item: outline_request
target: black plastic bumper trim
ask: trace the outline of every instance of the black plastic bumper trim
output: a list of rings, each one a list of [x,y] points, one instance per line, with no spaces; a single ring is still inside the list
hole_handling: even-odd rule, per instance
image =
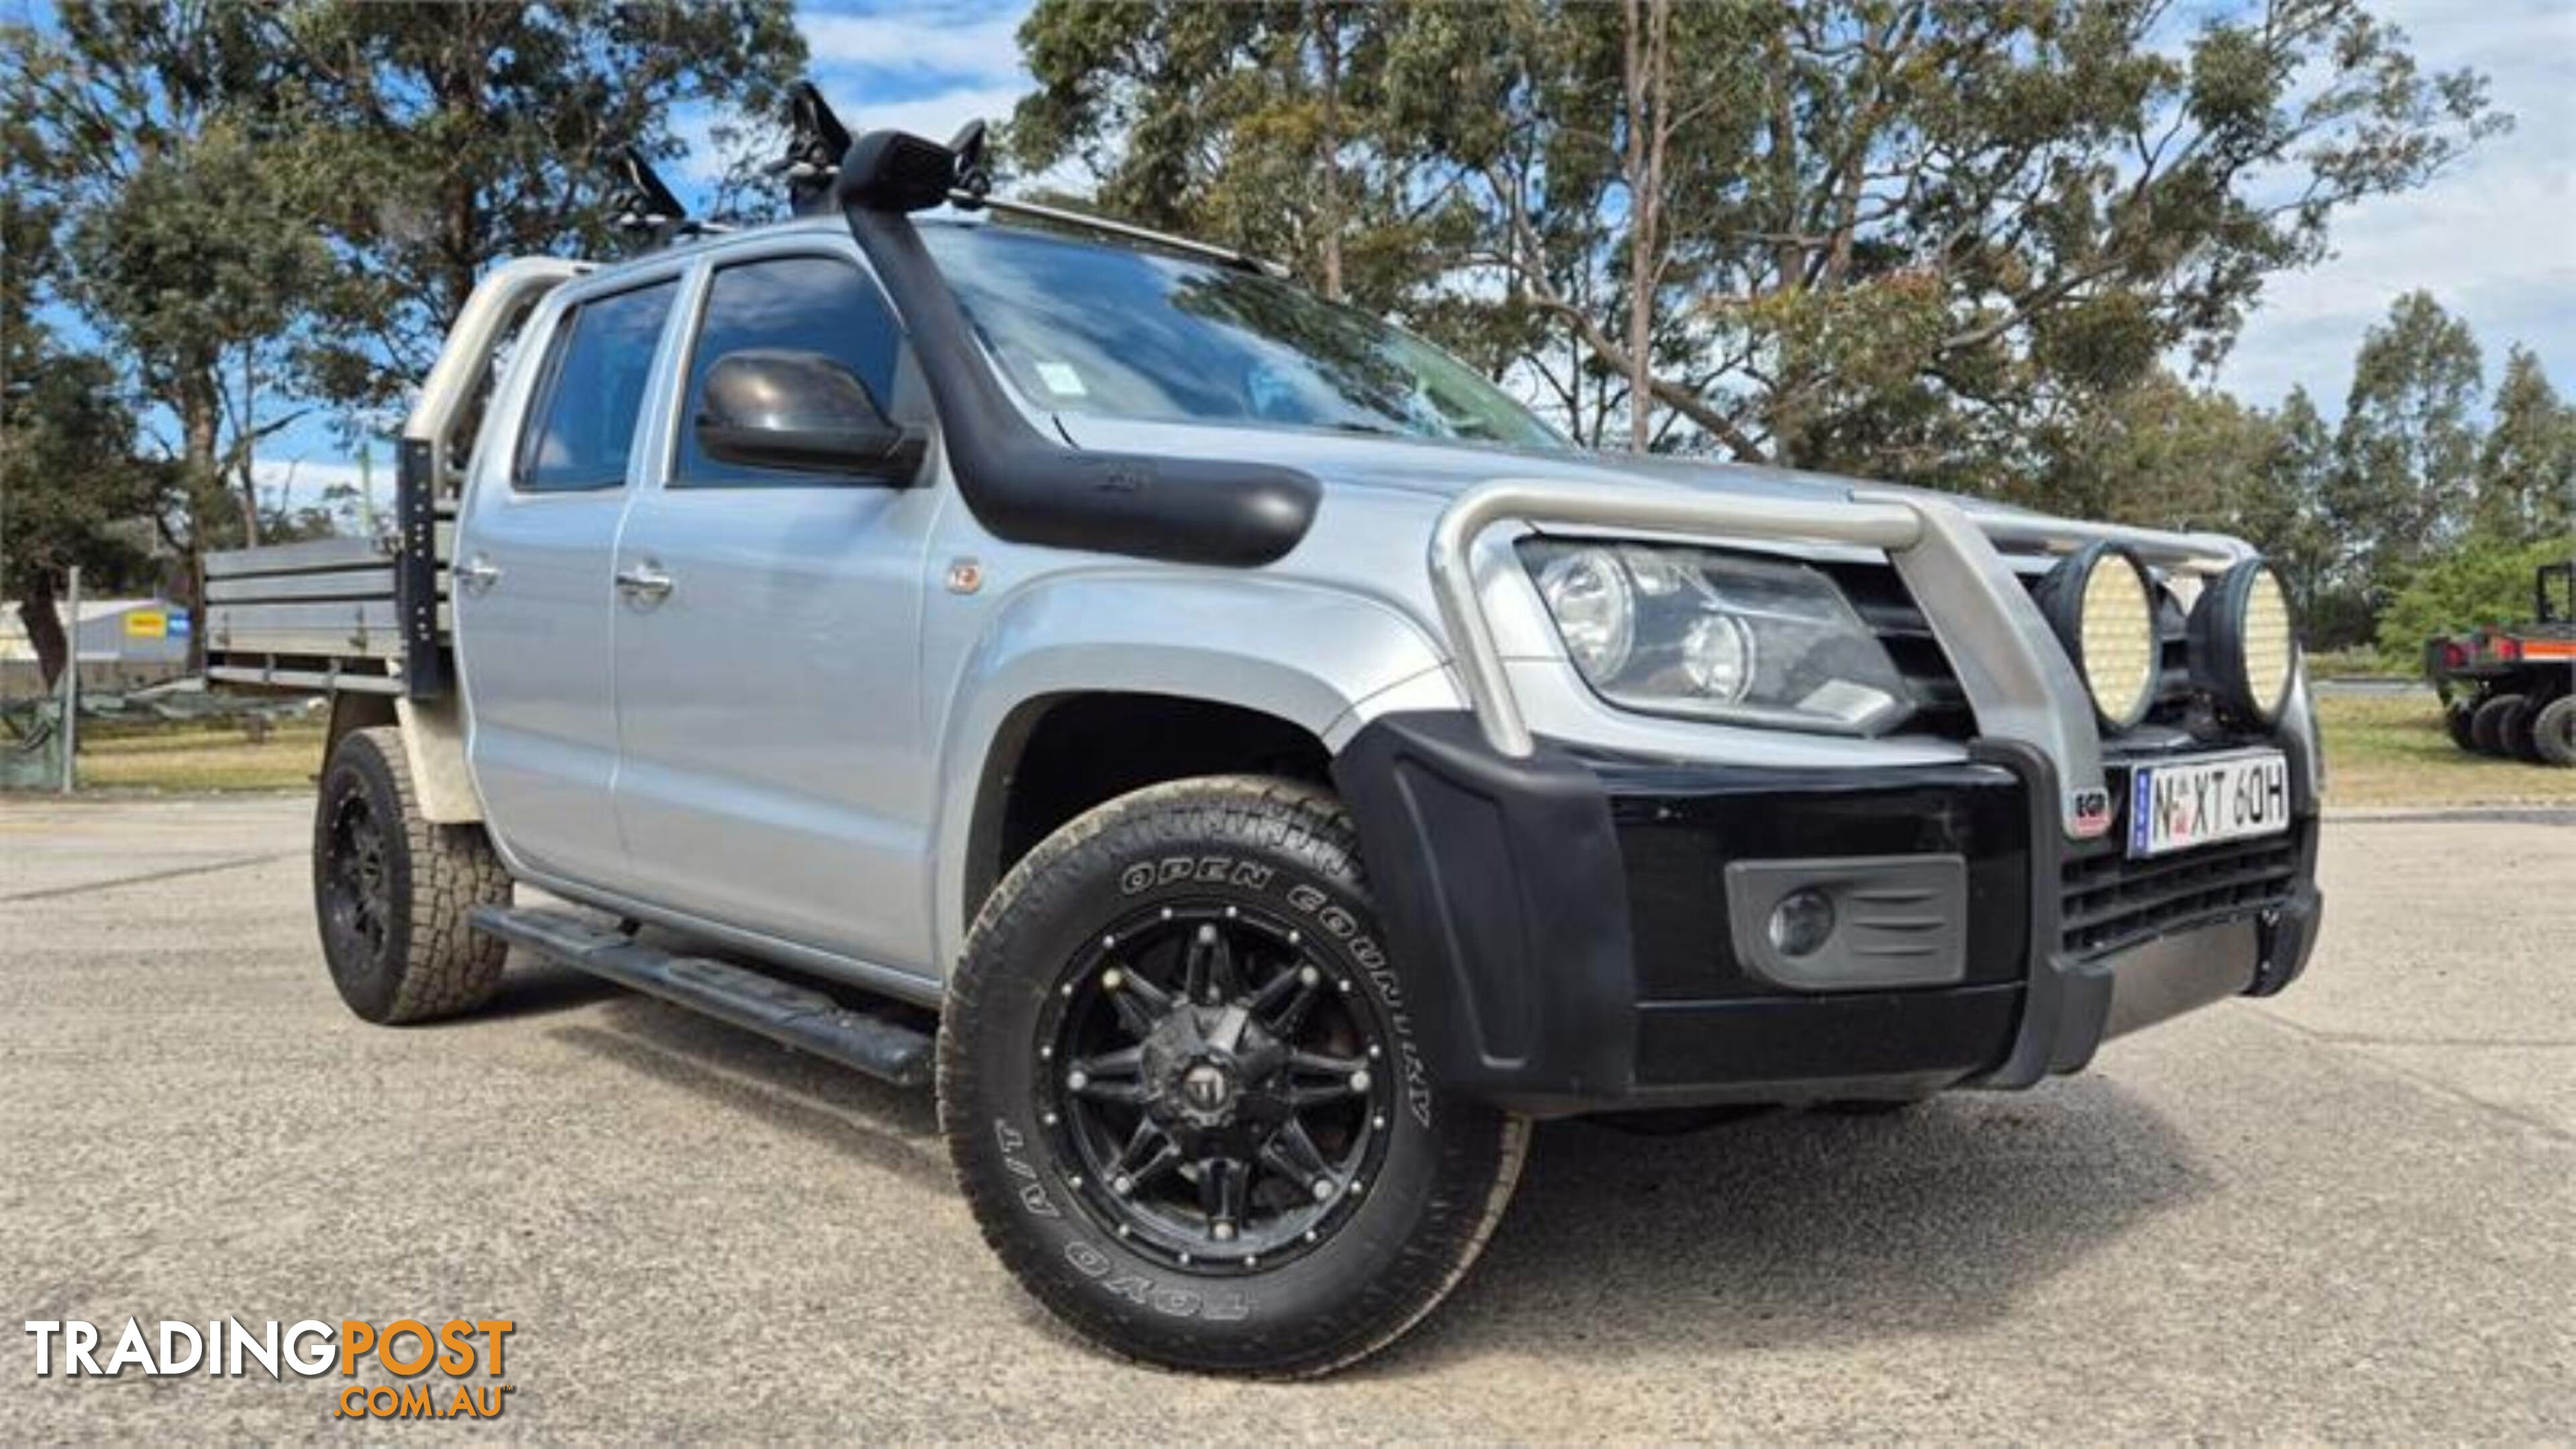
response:
[[[2059,828],[2060,785],[2036,751],[1979,744],[1974,764],[1824,773],[1693,770],[1675,764],[1581,756],[1544,741],[1528,760],[1499,756],[1463,711],[1384,715],[1359,731],[1334,764],[1335,779],[1354,816],[1390,950],[1406,968],[1416,1030],[1435,1081],[1450,1091],[1542,1117],[1656,1103],[1910,1094],[1956,1084],[2016,1088],[2084,1067],[2104,1038],[2234,993],[2269,994],[2297,976],[2313,947],[2320,902],[2314,887],[2315,801],[2294,800],[2296,867],[2288,895],[2179,921],[2120,950],[2077,958],[2061,936],[2065,865],[2074,850]],[[1622,829],[1673,832],[1717,831],[1705,889],[1720,896],[1726,861],[1811,857],[1816,816],[1833,815],[1835,848],[1886,812],[1857,807],[1876,790],[1911,801],[1935,781],[1946,796],[1903,849],[1956,850],[1989,885],[1969,891],[1965,985],[1804,994],[1721,967],[1729,949],[1722,923],[1705,932],[1673,930],[1671,881],[1653,886],[1660,953],[1699,933],[1712,937],[1706,954],[1689,962],[1643,961]]]

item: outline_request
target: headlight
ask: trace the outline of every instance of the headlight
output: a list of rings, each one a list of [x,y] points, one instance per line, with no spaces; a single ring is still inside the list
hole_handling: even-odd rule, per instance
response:
[[[1911,713],[1907,687],[1877,639],[1826,575],[1802,564],[1681,546],[1605,544],[1534,538],[1523,541],[1520,551],[1579,674],[1610,703],[1636,711],[1850,734],[1881,733]]]
[[[2085,683],[2103,725],[2112,732],[2126,731],[2143,720],[2154,700],[2161,669],[2161,644],[2158,633],[2156,595],[2143,565],[2125,550],[2096,542],[2061,561],[2039,588],[2043,610]]]
[[[1571,656],[1587,676],[1614,676],[1626,665],[1632,651],[1635,611],[1629,576],[1609,550],[1589,549],[1566,553],[1547,562],[1538,575],[1538,585]]]
[[[2266,727],[2276,722],[2287,705],[2297,659],[2294,627],[2285,589],[2273,568],[2258,560],[2245,560],[2231,567],[2205,588],[2191,615],[2189,633],[2195,678],[2225,707]]]

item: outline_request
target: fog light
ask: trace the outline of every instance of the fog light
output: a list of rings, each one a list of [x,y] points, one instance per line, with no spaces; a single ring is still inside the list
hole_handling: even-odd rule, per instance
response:
[[[1831,899],[1824,892],[1804,888],[1782,898],[1771,914],[1768,925],[1769,940],[1784,957],[1796,958],[1810,955],[1823,947],[1833,934],[1837,915]]]

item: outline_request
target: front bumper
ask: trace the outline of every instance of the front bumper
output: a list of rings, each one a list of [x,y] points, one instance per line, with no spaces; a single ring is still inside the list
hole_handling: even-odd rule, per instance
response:
[[[1499,751],[1469,713],[1383,715],[1358,733],[1335,763],[1336,780],[1356,819],[1391,951],[1407,965],[1408,1018],[1432,1073],[1446,1089],[1536,1115],[1728,1101],[1910,1096],[1960,1084],[2017,1088],[2086,1065],[2100,1041],[2233,994],[2276,992],[2301,971],[2316,934],[2315,802],[2305,761],[2293,759],[2293,828],[2286,837],[2131,866],[2119,857],[2117,824],[2102,841],[2073,843],[2060,828],[2061,785],[2045,752],[2019,743],[1980,744],[1964,764],[1787,771],[1671,763],[1578,752],[1540,740],[1520,756]],[[1947,964],[1922,983],[1893,988],[1784,979],[1760,961],[1729,867],[1809,869],[1839,861],[1900,880],[1909,862],[1933,863],[1956,917],[1926,924]],[[2126,800],[2125,761],[2104,761],[2113,802]]]

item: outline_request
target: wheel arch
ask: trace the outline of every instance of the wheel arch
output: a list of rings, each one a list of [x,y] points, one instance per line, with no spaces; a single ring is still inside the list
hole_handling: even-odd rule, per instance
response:
[[[1018,854],[1066,819],[1129,789],[1195,775],[1255,771],[1327,780],[1329,761],[1370,716],[1396,702],[1457,701],[1442,651],[1426,628],[1390,603],[1344,590],[1288,580],[1121,572],[1040,582],[998,608],[959,672],[942,746],[932,908],[935,956],[944,973],[957,958],[973,914]],[[1070,760],[1088,769],[1071,783],[1052,772]]]

